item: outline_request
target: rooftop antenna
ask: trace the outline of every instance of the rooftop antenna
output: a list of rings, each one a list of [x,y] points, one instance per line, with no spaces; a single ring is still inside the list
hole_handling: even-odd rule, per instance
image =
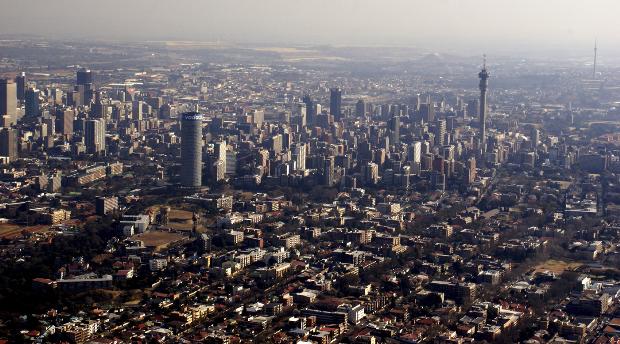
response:
[[[597,41],[595,38],[594,51],[594,55],[593,72],[593,79],[596,79],[596,74],[597,56]]]
[[[483,70],[486,70],[486,58],[487,60],[486,54],[483,54]]]

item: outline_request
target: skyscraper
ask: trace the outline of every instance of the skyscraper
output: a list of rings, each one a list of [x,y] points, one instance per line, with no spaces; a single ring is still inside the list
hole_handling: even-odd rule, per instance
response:
[[[0,79],[0,116],[7,116],[7,123],[10,124],[14,123],[16,121],[17,113],[17,107],[16,84],[12,80],[6,79]]]
[[[314,126],[316,122],[317,110],[317,108],[315,103],[309,95],[305,95],[307,96],[304,96],[303,101],[305,103],[306,107],[306,117],[307,125],[310,126]]]
[[[93,154],[103,152],[105,151],[105,119],[92,119],[85,122],[85,143],[87,152]]]
[[[363,117],[365,115],[366,109],[364,101],[361,99],[360,98],[356,104],[356,116],[359,118]]]
[[[342,92],[340,88],[332,88],[330,91],[330,114],[336,122],[341,120],[342,112]]]
[[[25,117],[38,117],[40,114],[40,91],[37,89],[28,89],[25,94]]]
[[[400,116],[396,115],[392,117],[390,125],[390,132],[391,134],[390,139],[390,144],[393,145],[398,145],[400,142]]]
[[[203,115],[195,112],[189,112],[181,115],[181,160],[182,164],[181,179],[182,186],[187,187],[200,187],[202,184],[202,148],[203,144],[202,137],[202,133]]]
[[[93,81],[93,75],[90,69],[83,68],[79,70],[78,69],[76,76],[76,85],[92,85]]]
[[[78,105],[85,105],[89,104],[92,100],[94,92],[94,81],[93,74],[90,69],[82,68],[77,71],[76,78],[76,85],[75,89],[79,96],[79,100]]]
[[[335,180],[334,179],[334,175],[335,161],[333,156],[328,156],[324,158],[323,165],[323,184],[330,187],[334,185]]]
[[[132,119],[134,120],[138,120],[138,121],[143,119],[143,102],[139,100],[132,102]]]
[[[302,128],[306,126],[307,116],[307,111],[306,104],[302,103],[293,103],[292,106],[292,111],[291,124],[296,124],[300,126]]]
[[[420,110],[421,116],[424,122],[429,123],[434,121],[435,119],[435,111],[434,104],[432,103],[427,103],[425,104],[420,104]]]
[[[479,85],[480,91],[480,109],[479,113],[480,125],[481,143],[482,153],[486,152],[486,131],[487,109],[487,98],[486,93],[487,91],[489,74],[486,69],[486,57],[482,69],[479,75],[480,81]]]
[[[302,171],[306,169],[306,145],[302,143],[298,143],[295,147],[294,152],[294,159],[296,162],[296,169]]]
[[[442,119],[436,121],[433,130],[435,145],[439,146],[443,146],[446,142],[445,143],[446,125],[446,120]]]
[[[26,75],[23,71],[21,73],[17,75],[15,79],[17,90],[17,99],[21,101],[24,101],[25,97],[25,92],[27,88],[27,80]]]
[[[64,135],[73,135],[73,124],[75,117],[74,111],[69,109],[65,109],[67,110],[62,110],[57,113],[56,120],[56,125],[57,131]]]
[[[11,128],[3,128],[0,132],[0,156],[9,157],[11,161],[17,157],[17,137],[16,130]]]

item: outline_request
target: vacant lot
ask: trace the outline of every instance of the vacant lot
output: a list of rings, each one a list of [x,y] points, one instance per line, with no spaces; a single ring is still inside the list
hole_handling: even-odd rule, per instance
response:
[[[534,268],[535,272],[549,271],[553,272],[558,275],[567,270],[575,270],[581,266],[581,263],[572,262],[568,262],[556,260],[549,260],[539,265]]]
[[[153,247],[157,250],[161,250],[175,243],[180,242],[187,237],[183,235],[178,233],[172,233],[164,231],[152,231],[144,233],[138,234],[133,236],[132,239],[144,241],[145,246],[149,247]]]
[[[20,237],[22,232],[26,231],[30,233],[41,233],[47,231],[50,227],[46,225],[26,226],[22,226],[14,224],[0,224],[0,238],[5,238],[9,239],[13,238]]]

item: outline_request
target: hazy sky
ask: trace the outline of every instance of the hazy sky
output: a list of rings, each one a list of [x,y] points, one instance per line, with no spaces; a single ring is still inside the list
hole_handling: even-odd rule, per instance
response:
[[[601,47],[615,48],[620,38],[620,0],[170,0],[0,0],[0,33],[21,33],[78,38],[93,38],[162,40],[167,39],[212,41],[217,40],[241,43],[272,43],[366,45],[416,45],[439,49],[466,48],[479,51],[537,49],[590,49],[596,36]]]

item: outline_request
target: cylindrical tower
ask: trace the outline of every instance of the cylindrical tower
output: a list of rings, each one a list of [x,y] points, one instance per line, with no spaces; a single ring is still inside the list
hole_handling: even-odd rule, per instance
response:
[[[483,68],[479,74],[480,82],[479,86],[480,90],[480,116],[479,114],[480,124],[481,146],[483,154],[486,151],[486,132],[487,110],[487,98],[486,93],[487,91],[489,74],[486,69],[486,62],[483,66]]]
[[[181,115],[181,159],[182,163],[181,180],[182,187],[200,187],[202,184],[202,148],[203,144],[202,137],[202,131],[203,115],[195,112],[189,112]]]

